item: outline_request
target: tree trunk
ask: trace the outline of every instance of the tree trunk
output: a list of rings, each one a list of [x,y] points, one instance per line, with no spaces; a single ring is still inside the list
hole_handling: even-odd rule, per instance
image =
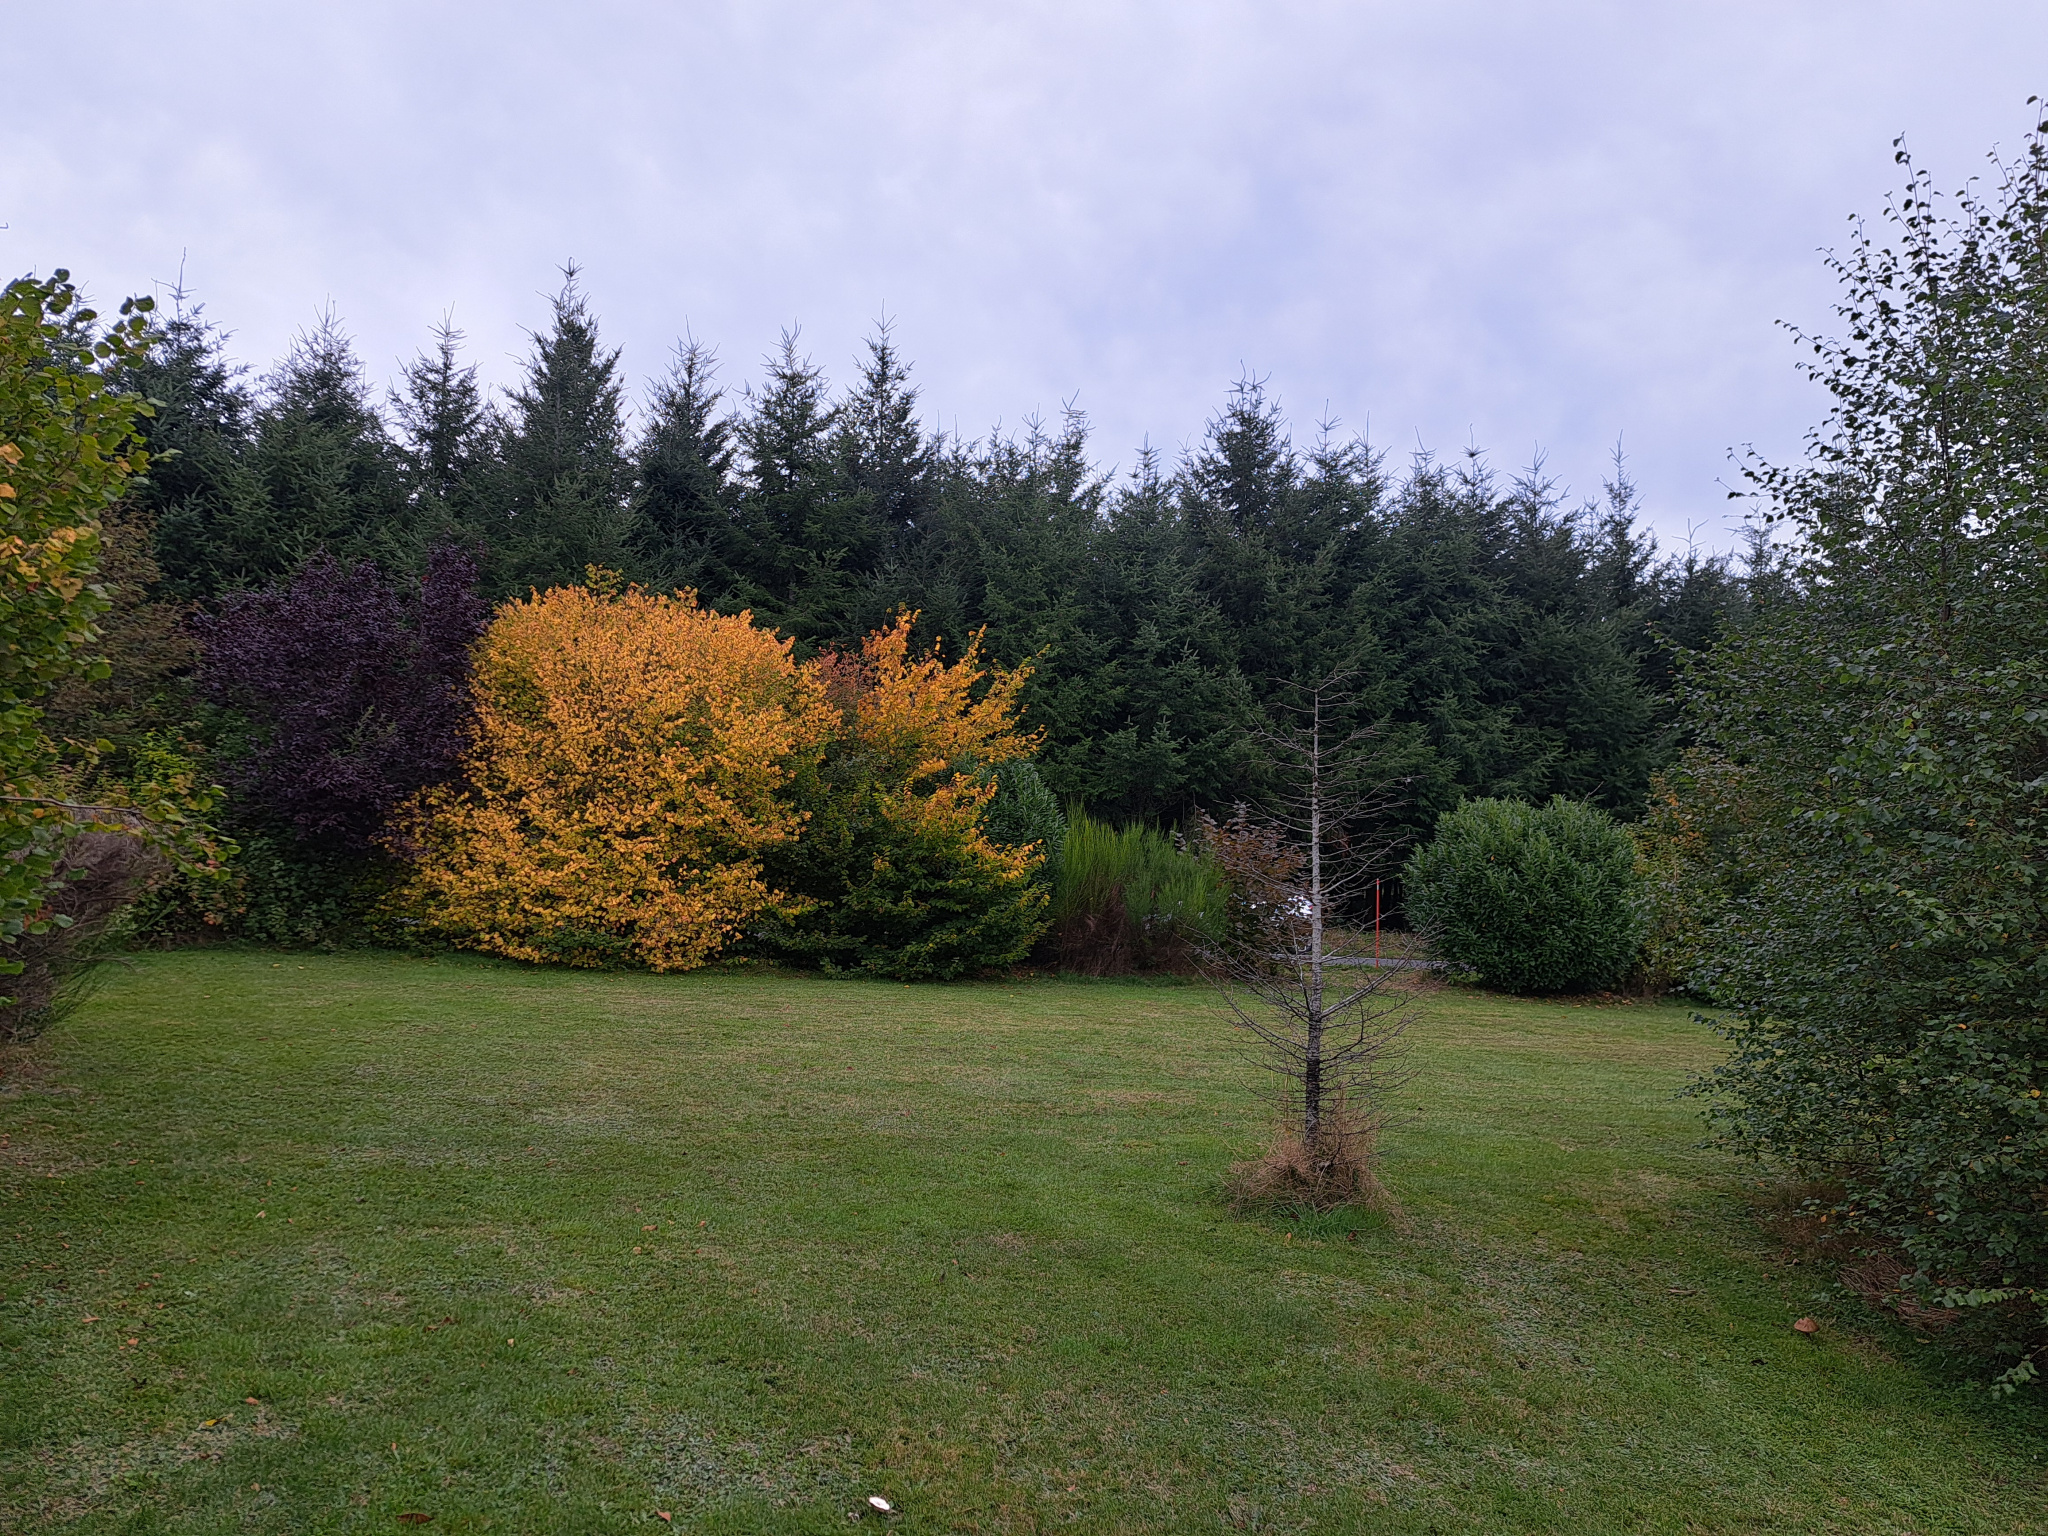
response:
[[[1324,893],[1322,875],[1321,842],[1322,799],[1321,790],[1320,693],[1313,699],[1309,761],[1310,779],[1309,814],[1310,902],[1309,994],[1304,1071],[1304,1146],[1313,1154],[1320,1141],[1323,1090],[1322,1053],[1324,1022]]]

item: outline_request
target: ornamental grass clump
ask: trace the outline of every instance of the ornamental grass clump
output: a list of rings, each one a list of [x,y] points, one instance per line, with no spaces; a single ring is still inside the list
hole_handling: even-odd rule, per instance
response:
[[[1555,797],[1543,806],[1502,799],[1469,800],[1440,816],[1434,839],[1410,855],[1404,872],[1408,917],[1443,959],[1471,970],[1488,987],[1519,993],[1567,993],[1599,990],[1622,985],[1635,967],[1647,924],[1634,844],[1608,814],[1591,804]]]
[[[1192,969],[1199,950],[1222,937],[1229,893],[1222,872],[1212,859],[1188,850],[1168,834],[1142,825],[1118,828],[1078,812],[1068,820],[1052,907],[1053,937],[1063,969],[1090,975],[1123,974],[1140,970]]]

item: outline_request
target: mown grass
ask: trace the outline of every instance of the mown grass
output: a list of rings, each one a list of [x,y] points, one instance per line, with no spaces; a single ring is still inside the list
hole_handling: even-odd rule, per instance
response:
[[[1698,1143],[1691,1107],[1672,1095],[1715,1045],[1680,1007],[1579,1007],[1440,993],[1416,1034],[1414,1116],[1385,1149],[1413,1228],[1233,1220],[1218,1204],[1222,1174],[1266,1129],[1246,1067],[1201,988],[1051,981],[916,988],[760,973],[663,978],[547,972],[477,961],[209,951],[137,958],[75,1019],[14,1060],[0,1107],[7,1266],[0,1284],[0,1530],[385,1532],[422,1513],[433,1531],[586,1532],[661,1530],[839,1531],[870,1492],[894,1501],[901,1531],[2011,1532],[2048,1530],[2042,1411],[1935,1378],[1907,1340],[1825,1301],[1826,1277],[1786,1263],[1756,1231],[1745,1172]]]

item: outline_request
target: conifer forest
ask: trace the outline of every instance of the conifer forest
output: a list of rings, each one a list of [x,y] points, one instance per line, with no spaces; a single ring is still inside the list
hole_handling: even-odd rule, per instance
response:
[[[1393,457],[1337,430],[1299,432],[1256,378],[1225,382],[1199,445],[1174,459],[1142,446],[1112,474],[1080,413],[966,441],[928,431],[912,365],[879,326],[850,377],[836,383],[790,339],[746,391],[723,389],[718,357],[703,343],[682,343],[662,380],[637,400],[578,275],[568,274],[515,388],[492,398],[449,331],[430,338],[394,393],[373,389],[339,319],[312,329],[264,372],[243,370],[201,305],[187,301],[123,382],[162,404],[141,431],[158,464],[129,509],[124,557],[148,573],[121,619],[156,637],[170,608],[205,610],[289,580],[317,553],[338,563],[321,584],[331,591],[383,587],[443,608],[470,600],[429,575],[436,549],[463,551],[483,603],[581,581],[594,565],[653,592],[687,588],[720,613],[747,610],[809,654],[846,646],[911,610],[920,642],[954,652],[978,632],[997,663],[1032,666],[1022,717],[1046,737],[1037,763],[1053,793],[1116,819],[1180,820],[1257,795],[1260,767],[1244,744],[1273,680],[1347,671],[1410,784],[1400,815],[1420,829],[1462,796],[1581,797],[1632,815],[1684,736],[1675,697],[1678,663],[1770,600],[1781,578],[1763,541],[1744,558],[1657,549],[1622,461],[1597,502],[1566,503],[1538,468],[1509,474],[1477,457]],[[109,736],[169,724],[184,656],[167,632],[132,657],[134,715],[92,720]]]

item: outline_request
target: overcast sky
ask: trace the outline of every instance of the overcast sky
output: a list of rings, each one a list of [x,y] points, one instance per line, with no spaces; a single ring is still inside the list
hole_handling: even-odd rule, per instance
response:
[[[1304,437],[1326,415],[1395,453],[1481,445],[1506,470],[1540,450],[1575,494],[1595,492],[1618,437],[1666,542],[1730,543],[1730,448],[1792,454],[1820,407],[1777,320],[1825,326],[1833,289],[1819,256],[1897,185],[1890,140],[1902,132],[1944,186],[1984,172],[1987,151],[2019,144],[2048,75],[2048,4],[1936,3],[1352,3],[693,3],[689,0],[139,4],[71,0],[33,70],[11,70],[0,153],[0,268],[69,267],[101,300],[183,281],[247,361],[263,366],[331,302],[382,382],[449,310],[490,380],[509,382],[562,262],[573,257],[637,388],[687,327],[720,351],[729,385],[744,385],[785,326],[839,379],[877,315],[893,316],[932,421],[971,436],[1076,402],[1094,420],[1099,458],[1125,467],[1144,437],[1173,454],[1192,443],[1241,371],[1265,375]]]

